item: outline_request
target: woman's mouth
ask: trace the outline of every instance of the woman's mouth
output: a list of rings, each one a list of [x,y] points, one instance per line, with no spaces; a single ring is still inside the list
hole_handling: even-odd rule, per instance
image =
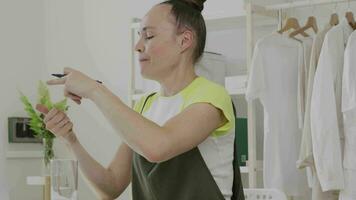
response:
[[[148,61],[150,59],[139,59],[139,60],[141,63],[144,62]]]

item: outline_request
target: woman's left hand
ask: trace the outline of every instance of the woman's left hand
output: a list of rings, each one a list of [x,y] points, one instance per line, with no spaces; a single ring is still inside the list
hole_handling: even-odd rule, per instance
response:
[[[65,96],[70,98],[78,104],[80,104],[83,97],[84,98],[88,98],[90,99],[92,95],[98,87],[99,83],[89,77],[81,72],[68,67],[67,66],[64,70],[65,77],[57,79],[54,79],[47,81],[48,86],[49,85],[64,85],[64,94]]]

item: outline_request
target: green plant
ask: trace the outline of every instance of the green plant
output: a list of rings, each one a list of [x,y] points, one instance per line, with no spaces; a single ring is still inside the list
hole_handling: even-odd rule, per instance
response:
[[[44,142],[44,162],[46,166],[47,166],[52,158],[54,158],[53,145],[53,140],[55,137],[55,135],[46,129],[45,124],[43,120],[45,116],[41,113],[36,111],[27,97],[20,91],[20,99],[23,104],[26,111],[30,119],[29,125],[31,130],[33,130],[36,138],[41,138]],[[66,112],[68,109],[67,103],[67,99],[63,99],[63,100],[56,103],[52,103],[49,91],[46,85],[41,81],[39,81],[38,90],[38,102],[36,103],[46,106],[50,110],[53,108]]]

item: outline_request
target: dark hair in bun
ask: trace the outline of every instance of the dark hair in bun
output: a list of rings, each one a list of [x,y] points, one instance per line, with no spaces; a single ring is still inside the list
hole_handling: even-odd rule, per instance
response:
[[[204,2],[207,0],[181,0],[187,3],[188,4],[189,4],[194,8],[200,12],[204,9]]]
[[[172,6],[171,11],[172,15],[175,17],[177,29],[179,32],[183,28],[188,28],[192,30],[195,34],[196,38],[196,45],[193,54],[193,61],[194,63],[198,62],[204,52],[206,40],[206,27],[204,19],[201,12],[204,8],[204,2],[207,0],[168,0],[159,4],[167,4]]]

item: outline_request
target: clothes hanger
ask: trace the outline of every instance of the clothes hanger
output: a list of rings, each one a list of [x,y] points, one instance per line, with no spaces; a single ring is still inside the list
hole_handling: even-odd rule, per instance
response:
[[[329,25],[333,26],[337,26],[335,25],[339,24],[339,17],[337,13],[337,5],[339,4],[335,3],[333,14],[330,16]]]
[[[346,13],[345,16],[350,26],[355,30],[356,28],[356,24],[353,13],[349,11],[349,12]]]
[[[301,28],[297,19],[293,17],[289,17],[291,18],[288,18],[283,28],[278,31],[278,33],[282,34],[283,33],[287,31],[292,29],[297,30]],[[309,35],[303,31],[299,34],[301,34],[305,37],[308,37]]]
[[[337,13],[333,13],[330,17],[329,24],[332,26],[337,26],[335,25],[339,24],[339,18]]]
[[[291,37],[295,37],[297,35],[302,33],[303,32],[304,32],[309,29],[312,28],[315,33],[319,32],[318,31],[317,21],[315,17],[314,16],[310,16],[307,21],[305,25],[301,28],[296,30],[289,35]],[[312,0],[309,0],[309,6],[312,6],[312,7],[312,12],[313,14],[315,10],[315,6],[313,6],[312,5]]]
[[[350,8],[350,0],[348,2],[348,10],[345,15],[346,18],[350,26],[355,30],[356,28],[356,23],[354,17],[354,15]]]
[[[314,16],[310,16],[307,21],[306,25],[296,30],[289,35],[290,37],[294,37],[299,34],[305,33],[305,31],[311,28],[312,28],[315,33],[319,32],[318,31],[317,21],[315,17]]]
[[[294,17],[289,17],[286,22],[284,26],[279,30],[277,32],[281,34],[292,29],[296,30],[300,29],[300,26],[298,20]],[[305,37],[306,37],[309,35],[304,32],[300,33]]]

